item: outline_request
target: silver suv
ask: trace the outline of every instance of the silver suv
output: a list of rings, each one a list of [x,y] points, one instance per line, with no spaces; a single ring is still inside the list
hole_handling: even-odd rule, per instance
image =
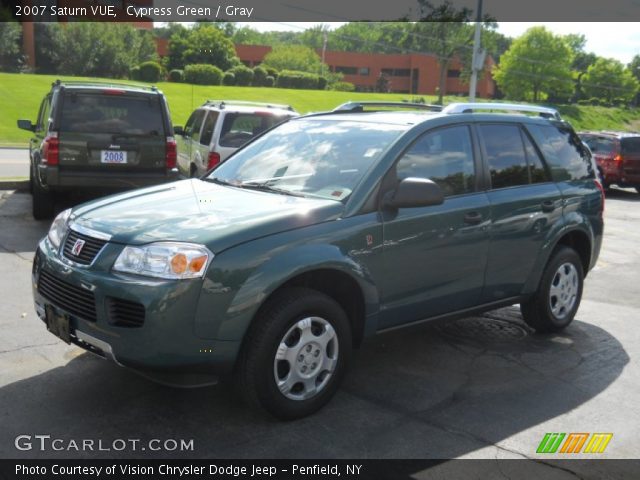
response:
[[[240,101],[218,100],[208,100],[191,114],[184,127],[173,127],[176,135],[178,154],[178,167],[182,175],[189,177],[198,177],[224,160],[239,148],[263,132],[299,114],[291,106],[275,104]]]

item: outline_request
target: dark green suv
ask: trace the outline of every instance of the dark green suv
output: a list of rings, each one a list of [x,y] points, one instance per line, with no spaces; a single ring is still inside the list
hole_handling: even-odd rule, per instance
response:
[[[203,177],[144,189],[94,201],[60,213],[38,247],[33,266],[33,288],[36,310],[51,332],[65,340],[165,383],[204,384],[224,375],[237,379],[247,397],[282,419],[308,415],[326,403],[337,390],[353,351],[366,336],[431,319],[459,316],[519,303],[526,322],[540,332],[559,331],[572,321],[580,303],[584,277],[597,261],[603,230],[603,193],[588,149],[555,111],[540,107],[491,104],[492,109],[535,111],[539,117],[478,112],[486,106],[455,104],[439,112],[368,111],[360,105],[349,105],[335,112],[295,118],[262,135]]]
[[[42,101],[36,123],[26,120],[18,120],[18,127],[35,133],[30,141],[30,186],[33,197],[33,214],[36,219],[49,218],[53,215],[56,195],[62,192],[124,190],[176,180],[180,177],[176,164],[176,148],[170,116],[165,97],[159,89],[122,84],[56,81],[49,92]]]

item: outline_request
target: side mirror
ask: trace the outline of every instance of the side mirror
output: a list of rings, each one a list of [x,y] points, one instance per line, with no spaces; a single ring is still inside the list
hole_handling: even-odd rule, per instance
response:
[[[173,126],[174,134],[179,135],[184,135],[184,130],[182,126]]]
[[[20,119],[21,120],[17,120],[17,124],[18,128],[25,130],[32,131],[30,132],[35,132],[36,127],[35,127],[30,120]]]
[[[385,205],[397,208],[411,208],[438,205],[444,203],[444,195],[442,190],[437,184],[430,180],[425,178],[410,177],[402,180],[398,185],[395,191],[390,194],[385,200]]]

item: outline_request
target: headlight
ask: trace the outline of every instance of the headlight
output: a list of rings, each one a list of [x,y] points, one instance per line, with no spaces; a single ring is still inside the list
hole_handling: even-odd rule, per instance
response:
[[[159,242],[141,246],[127,246],[118,257],[113,267],[113,271],[170,279],[181,279],[202,277],[209,263],[214,256],[206,247],[194,244],[175,242]]]
[[[65,234],[67,227],[68,220],[71,213],[71,209],[67,209],[56,216],[50,227],[48,234],[49,240],[54,247],[58,249],[63,238]]]

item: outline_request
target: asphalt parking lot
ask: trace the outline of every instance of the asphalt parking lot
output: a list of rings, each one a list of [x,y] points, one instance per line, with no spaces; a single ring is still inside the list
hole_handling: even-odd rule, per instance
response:
[[[640,295],[640,196],[631,190],[613,190],[607,198],[605,236],[599,263],[587,279],[582,304],[575,321],[564,333],[549,336],[535,335],[525,326],[515,306],[476,317],[393,332],[371,339],[359,350],[341,391],[324,410],[306,419],[284,424],[245,408],[226,384],[184,391],[163,387],[55,339],[46,329],[33,310],[30,279],[32,258],[37,241],[47,232],[48,222],[35,222],[30,215],[31,199],[27,193],[0,191],[0,398],[0,457],[5,458],[136,458],[157,456],[195,458],[469,458],[564,458],[560,455],[537,455],[536,449],[546,432],[609,432],[614,434],[602,458],[635,458],[639,450],[640,400]],[[193,439],[193,451],[45,451],[16,449],[14,442],[18,435],[44,435],[67,440],[98,439],[111,446],[114,439]],[[560,471],[558,478],[575,478],[570,471]],[[585,479],[594,472],[576,472]]]

